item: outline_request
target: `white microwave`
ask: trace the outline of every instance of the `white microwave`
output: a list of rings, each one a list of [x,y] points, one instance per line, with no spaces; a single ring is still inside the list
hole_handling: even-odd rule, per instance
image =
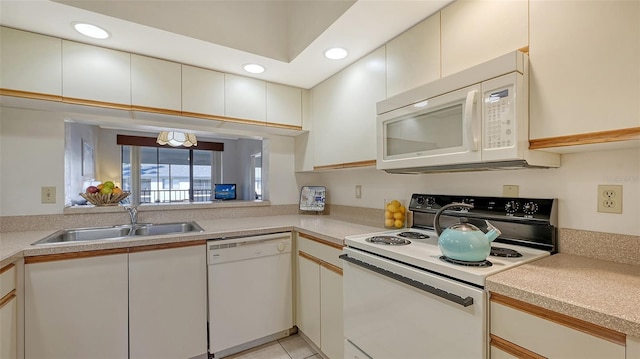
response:
[[[393,173],[414,173],[532,167],[559,167],[559,154],[529,150],[528,89],[528,56],[522,52],[516,51],[490,61],[387,99],[377,104],[377,168]]]

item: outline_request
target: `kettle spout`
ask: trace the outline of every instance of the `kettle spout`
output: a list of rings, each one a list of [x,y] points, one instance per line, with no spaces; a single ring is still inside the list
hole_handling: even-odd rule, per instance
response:
[[[491,242],[493,241],[502,234],[500,230],[491,224],[489,221],[485,220],[485,222],[487,226],[488,231],[489,232],[485,233],[485,237]]]

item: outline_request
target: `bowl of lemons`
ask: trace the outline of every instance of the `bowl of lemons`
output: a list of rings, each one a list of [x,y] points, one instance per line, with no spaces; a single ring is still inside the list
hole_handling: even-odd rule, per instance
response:
[[[130,195],[130,192],[126,192],[118,187],[111,181],[107,181],[94,186],[88,186],[85,193],[80,193],[80,195],[90,203],[97,206],[115,206]]]
[[[406,227],[406,215],[407,209],[404,201],[395,199],[385,199],[385,215],[384,224],[385,228],[393,228],[398,229]]]

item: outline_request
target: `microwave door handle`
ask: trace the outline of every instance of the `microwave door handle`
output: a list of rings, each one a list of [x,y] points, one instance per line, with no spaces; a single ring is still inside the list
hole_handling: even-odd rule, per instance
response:
[[[476,97],[477,99],[478,90],[468,91],[465,104],[465,115],[464,113],[465,128],[467,139],[469,149],[474,152],[478,150],[477,139],[475,136],[476,131],[475,130],[476,122],[475,115],[477,112],[475,111],[477,104]]]

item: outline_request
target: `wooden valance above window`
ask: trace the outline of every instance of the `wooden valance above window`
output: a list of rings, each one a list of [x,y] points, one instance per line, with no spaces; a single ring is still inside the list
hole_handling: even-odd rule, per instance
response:
[[[133,136],[125,135],[117,135],[117,144],[120,145],[138,146],[145,147],[162,147],[169,148],[171,147],[159,145],[156,141],[156,138],[152,137]],[[198,140],[197,146],[188,148],[190,149],[199,150],[220,151],[224,151],[224,143],[216,142],[207,142]]]

